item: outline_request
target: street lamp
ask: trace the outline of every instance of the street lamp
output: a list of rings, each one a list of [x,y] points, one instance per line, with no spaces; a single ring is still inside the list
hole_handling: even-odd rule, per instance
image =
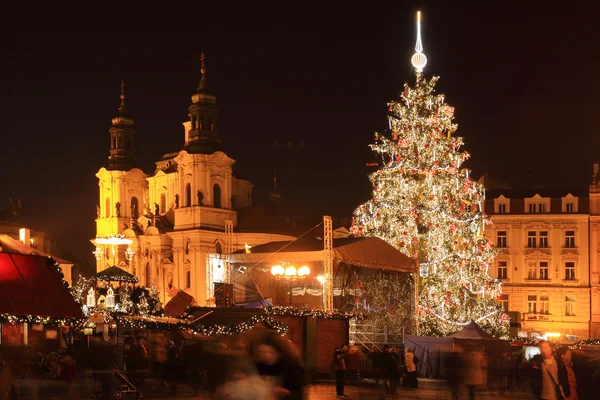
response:
[[[292,305],[292,285],[296,282],[305,279],[311,272],[309,266],[303,266],[297,269],[293,266],[288,264],[287,268],[282,265],[276,265],[271,268],[271,273],[279,282],[283,283],[285,282],[286,286],[289,286],[290,298],[290,305]]]
[[[96,241],[97,244],[107,246],[111,246],[111,253],[113,260],[113,264],[115,264],[116,253],[115,246],[124,245],[128,245],[127,249],[124,253],[127,261],[131,261],[135,253],[131,248],[132,240],[124,237],[123,235],[119,234],[115,236],[111,234],[108,238],[97,238]],[[105,252],[99,247],[96,247],[96,249],[93,253],[97,260],[101,260],[104,256]]]

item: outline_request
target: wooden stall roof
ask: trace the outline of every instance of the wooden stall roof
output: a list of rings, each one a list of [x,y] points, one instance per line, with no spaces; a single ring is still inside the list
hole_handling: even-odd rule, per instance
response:
[[[375,269],[381,269],[402,272],[414,272],[417,268],[416,261],[405,255],[382,239],[374,237],[367,237],[363,238],[346,238],[333,240],[333,257],[335,262]],[[239,251],[229,256],[230,261],[237,264],[266,262],[271,264],[283,259],[291,262],[298,261],[322,261],[324,256],[323,251],[323,241],[312,239],[272,242],[252,247],[248,251],[244,250]]]
[[[83,316],[80,308],[74,300],[55,267],[53,259],[36,255],[28,255],[13,253],[0,252],[0,314],[19,316],[33,316],[59,318],[82,318]]]

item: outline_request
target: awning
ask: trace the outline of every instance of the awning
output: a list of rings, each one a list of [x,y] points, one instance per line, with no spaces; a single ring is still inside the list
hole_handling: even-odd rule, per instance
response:
[[[32,316],[62,318],[82,318],[81,310],[71,295],[68,288],[61,279],[54,265],[54,261],[50,258],[39,256],[0,252],[0,314],[4,314],[16,316]]]
[[[334,239],[332,253],[334,263],[341,263],[375,269],[381,269],[402,272],[414,272],[417,268],[415,261],[381,239],[374,237],[356,238]],[[272,265],[283,260],[290,262],[324,261],[323,240],[310,240],[299,240],[292,242],[273,242],[251,248],[248,253],[237,252],[228,256],[230,262],[239,264],[258,263],[266,263]]]
[[[116,266],[112,266],[100,272],[96,273],[92,278],[99,281],[112,282],[120,282],[135,283],[139,282],[139,278],[131,274]]]

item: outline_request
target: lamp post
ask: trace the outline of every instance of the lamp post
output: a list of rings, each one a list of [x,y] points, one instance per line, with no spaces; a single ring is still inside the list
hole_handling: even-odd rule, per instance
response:
[[[99,245],[104,245],[106,250],[108,245],[110,248],[113,261],[113,265],[116,265],[117,251],[114,246],[126,245],[128,246],[124,253],[127,261],[131,261],[136,253],[131,249],[132,240],[124,237],[123,235],[119,234],[115,236],[111,234],[108,238],[96,238],[96,243]],[[101,260],[105,255],[105,250],[104,250],[97,246],[95,251],[93,253],[97,260]]]
[[[285,282],[289,288],[290,296],[290,307],[292,304],[292,285],[297,282],[305,280],[308,275],[310,275],[310,268],[307,266],[303,266],[297,269],[293,266],[288,264],[281,264],[283,265],[276,265],[271,268],[271,272],[274,277],[280,282]],[[283,266],[287,265],[287,267]]]

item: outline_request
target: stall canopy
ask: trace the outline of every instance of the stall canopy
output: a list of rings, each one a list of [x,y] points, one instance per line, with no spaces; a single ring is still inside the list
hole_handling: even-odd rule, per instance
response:
[[[92,278],[99,281],[112,282],[119,282],[136,283],[140,280],[133,275],[116,266],[112,266],[100,272],[96,273]]]
[[[334,263],[341,263],[375,269],[380,269],[401,272],[413,272],[417,269],[415,261],[381,239],[374,237],[366,238],[342,238],[333,240],[333,255]],[[274,261],[266,253],[277,254],[277,258],[285,259],[291,262],[296,261],[324,261],[323,240],[311,239],[301,240],[290,242],[272,242],[253,247],[246,251],[242,250],[229,256],[231,263],[249,263],[270,262]]]
[[[62,280],[54,265],[55,261],[51,258],[34,255],[28,255],[0,252],[0,314],[19,316],[34,316],[58,318],[82,318],[81,310],[72,297],[68,288]]]

